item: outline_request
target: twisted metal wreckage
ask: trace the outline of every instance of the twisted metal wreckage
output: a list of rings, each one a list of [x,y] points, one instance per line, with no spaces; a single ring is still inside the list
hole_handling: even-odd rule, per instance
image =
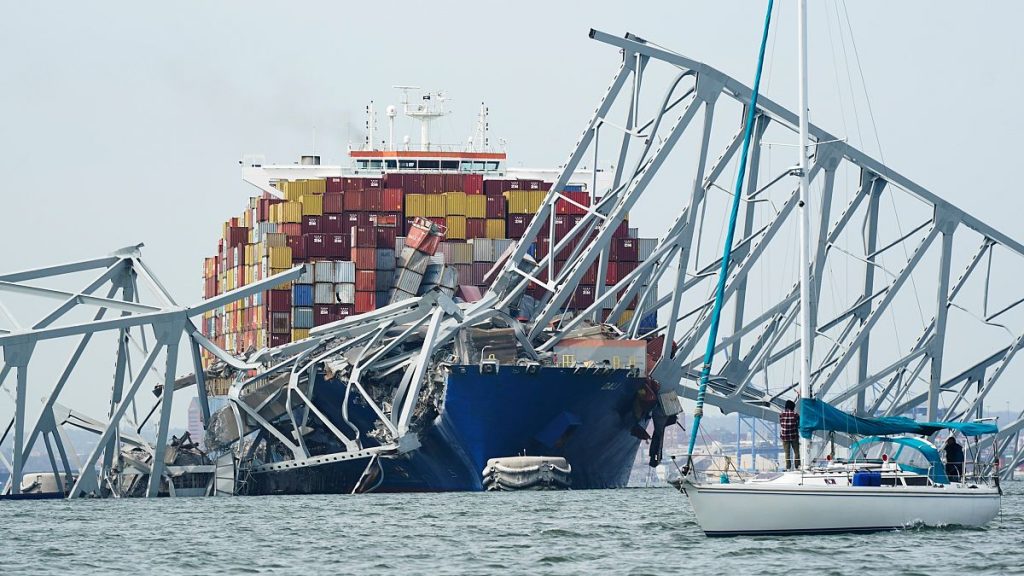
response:
[[[142,261],[138,246],[92,260],[0,275],[0,291],[60,300],[59,307],[27,327],[0,303],[11,327],[0,331],[4,362],[0,382],[14,374],[13,414],[0,439],[14,457],[0,456],[11,475],[3,493],[20,494],[27,458],[41,439],[51,468],[66,496],[175,494],[190,474],[206,474],[205,493],[231,494],[243,491],[247,474],[347,461],[367,463],[354,491],[372,490],[373,468],[378,461],[418,450],[417,427],[441,411],[446,374],[454,365],[478,362],[489,370],[501,370],[499,362],[474,357],[465,334],[470,327],[503,327],[515,334],[517,364],[537,371],[553,364],[553,348],[564,338],[594,331],[600,317],[612,326],[635,301],[636,313],[613,338],[648,340],[650,380],[693,399],[702,359],[697,348],[708,330],[711,287],[719,261],[699,262],[700,244],[715,226],[704,224],[723,175],[741,144],[743,108],[751,89],[716,69],[630,35],[618,37],[591,30],[591,38],[621,50],[622,63],[527,232],[490,272],[492,287],[479,302],[461,303],[437,291],[311,330],[310,338],[236,359],[201,335],[191,318],[300,276],[300,267],[188,307],[178,305]],[[929,419],[968,420],[977,417],[1024,342],[1024,325],[1017,321],[1024,295],[1011,295],[1005,308],[988,314],[993,256],[1024,257],[1024,246],[813,124],[809,133],[816,145],[809,176],[821,192],[813,269],[813,388],[831,403],[849,403],[858,414],[899,415],[922,409]],[[769,295],[782,272],[769,262],[773,251],[785,259],[793,247],[777,239],[792,219],[797,197],[793,167],[771,172],[763,138],[770,130],[796,131],[796,115],[762,96],[758,102],[740,240],[734,245],[726,295],[732,314],[716,352],[724,359],[711,381],[707,402],[726,412],[771,419],[796,385],[790,364],[798,347],[796,270],[777,296]],[[611,235],[648,189],[688,129],[696,152],[692,181],[676,216],[651,256],[626,277],[623,290],[607,290],[604,281]],[[614,170],[611,188],[594,200],[581,220],[542,260],[532,258],[529,248],[546,226],[554,239],[554,204],[573,201],[561,194],[569,176],[590,154],[597,166],[601,133],[612,129]],[[107,414],[93,419],[57,402],[70,385],[99,392],[98,383],[75,372],[91,338],[102,332],[116,332],[116,358]],[[189,445],[167,443],[173,393],[194,384],[210,438],[226,449],[216,462],[182,463],[175,456]],[[79,340],[32,427],[26,427],[30,362],[40,341],[72,338]],[[961,371],[948,369],[943,358],[976,333],[948,329],[951,310],[969,311],[971,305],[957,299],[978,283],[986,311],[973,331],[995,327],[1012,335],[982,350]],[[357,394],[376,414],[372,446],[356,426],[337,426],[310,401],[318,373],[343,382],[345,398]],[[915,292],[917,281],[934,287],[931,315],[908,350],[897,347],[880,319],[893,311],[895,300]],[[887,195],[912,199],[928,213],[907,233],[883,230],[881,200]],[[1002,456],[1006,475],[1024,459],[1018,444],[1024,413],[975,448]],[[210,414],[200,349],[216,356],[218,375],[232,377],[229,409]],[[590,266],[598,266],[595,303],[575,316],[563,312]],[[654,63],[673,73],[652,116],[640,115]],[[38,287],[28,282],[99,269],[97,278],[76,292]],[[79,463],[69,443],[68,426],[97,433],[96,447]],[[327,429],[343,450],[319,454],[305,440],[312,423]],[[829,304],[824,279],[837,262],[857,268],[858,278],[832,290]],[[91,321],[58,326],[61,317],[76,306],[98,309]],[[196,372],[184,378],[174,378],[182,337]],[[844,169],[857,173],[847,206],[836,206]],[[841,245],[856,219],[862,219],[862,252]],[[158,382],[154,404],[145,411],[141,386],[152,378]],[[641,334],[638,320],[653,311],[663,321],[658,328]],[[286,454],[271,463],[258,457],[269,441]],[[894,273],[882,264],[900,248],[906,257]],[[140,303],[139,279],[156,295],[156,304]],[[542,285],[545,296],[523,303],[529,285]],[[616,102],[626,112],[621,127],[608,119]],[[156,416],[156,441],[144,439],[141,431]],[[731,105],[735,116],[721,124],[715,110]],[[720,140],[725,147],[710,164],[712,142]],[[921,272],[930,250],[935,270]],[[963,272],[953,276],[953,260],[963,260]],[[661,298],[651,297],[659,286],[670,288]],[[883,283],[877,270],[892,276]],[[106,297],[92,295],[106,286]]]

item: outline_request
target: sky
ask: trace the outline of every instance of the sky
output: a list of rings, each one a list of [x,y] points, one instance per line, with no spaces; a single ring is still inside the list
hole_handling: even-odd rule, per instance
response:
[[[587,38],[590,27],[620,35],[629,31],[705,62],[747,83],[753,75],[764,2],[536,2],[526,2],[394,2],[386,6],[337,2],[5,2],[0,27],[0,168],[3,203],[0,231],[0,270],[9,271],[105,254],[120,247],[145,242],[143,257],[181,304],[200,299],[202,258],[212,253],[224,219],[241,211],[253,189],[240,180],[239,159],[245,154],[263,154],[269,162],[290,162],[312,151],[335,163],[344,159],[346,142],[361,139],[366,103],[397,103],[396,83],[447,91],[454,114],[438,126],[437,137],[463,143],[481,100],[490,107],[492,138],[507,140],[511,165],[554,166],[563,162],[619,63],[615,50]],[[1014,191],[1023,118],[1016,113],[1024,68],[1016,47],[1024,5],[1013,2],[858,1],[810,1],[811,105],[813,121],[859,145],[926,187],[1018,239],[1024,199]],[[781,0],[763,92],[792,108],[796,94],[793,1]],[[858,50],[836,66],[837,10],[847,12]],[[106,377],[110,364],[100,364],[96,375]],[[89,397],[85,387],[70,397]]]

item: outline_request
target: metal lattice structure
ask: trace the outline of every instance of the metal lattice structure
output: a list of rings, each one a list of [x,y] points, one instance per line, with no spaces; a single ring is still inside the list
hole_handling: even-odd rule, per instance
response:
[[[628,34],[623,38],[592,30],[590,37],[621,50],[622,62],[536,218],[493,287],[503,306],[512,305],[532,282],[546,289],[527,331],[535,339],[555,320],[562,329],[537,347],[549,351],[564,333],[588,319],[620,320],[637,297],[637,308],[625,331],[628,337],[660,337],[661,357],[651,376],[663,385],[677,385],[688,398],[695,398],[718,260],[700,261],[701,254],[720,254],[719,231],[742,136],[742,124],[751,89],[714,68]],[[809,177],[816,191],[817,234],[812,237],[813,393],[863,414],[915,414],[937,420],[968,420],[981,416],[984,401],[997,386],[1013,386],[1006,375],[1024,340],[1023,289],[998,279],[997,260],[1006,271],[1020,266],[1024,245],[965,212],[814,124],[809,131],[814,148]],[[738,242],[732,248],[723,325],[708,402],[726,411],[772,419],[785,396],[793,397],[798,378],[792,367],[798,348],[796,242],[783,240],[784,232],[796,228],[797,172],[792,166],[772,167],[768,136],[795,143],[797,115],[762,95],[759,99]],[[527,247],[548,225],[554,238],[554,203],[571,201],[559,193],[578,164],[590,159],[614,161],[614,182],[583,219],[550,253],[568,255],[564,263],[551,256],[536,262]],[[626,289],[603,287],[608,247],[617,226],[646,200],[677,216],[662,236],[654,254],[625,278]],[[560,315],[589,266],[599,265],[596,302],[570,321]],[[1001,422],[999,435],[981,442],[981,450],[993,443],[1012,469],[1023,461],[1017,442],[1024,420],[1024,413],[1011,422]],[[641,334],[638,319],[657,310],[661,327]],[[681,158],[688,180],[657,177]],[[900,328],[917,331],[912,344],[898,340]],[[916,322],[907,322],[899,312],[918,307]],[[827,281],[839,268],[845,271],[838,287]],[[917,218],[907,230],[900,225],[900,218]],[[658,287],[669,290],[662,298],[650,298]],[[959,368],[948,362],[951,351],[957,352]],[[792,263],[788,271],[778,268],[779,259]],[[652,113],[639,113],[643,102]]]
[[[218,461],[216,493],[244,492],[245,475],[345,461],[366,462],[355,492],[372,490],[373,467],[382,459],[417,449],[417,419],[437,408],[439,385],[453,356],[460,356],[462,329],[483,324],[512,327],[523,365],[537,370],[561,339],[592,322],[621,323],[623,338],[646,338],[655,361],[650,378],[692,399],[695,394],[718,260],[700,257],[721,252],[718,235],[730,187],[719,181],[734,171],[749,88],[717,70],[629,35],[623,39],[593,30],[592,38],[621,50],[622,63],[529,229],[493,272],[492,287],[478,303],[460,303],[435,292],[314,329],[308,339],[235,359],[198,333],[189,318],[299,276],[299,268],[186,308],[177,305],[143,264],[136,247],[100,259],[0,276],[0,289],[63,299],[59,307],[29,328],[14,324],[0,335],[5,362],[0,380],[16,375],[14,414],[0,443],[13,438],[11,494],[18,492],[27,454],[42,437],[55,475],[70,472],[63,425],[85,422],[101,436],[67,495],[116,493],[119,455],[133,442],[154,456],[146,495],[159,492],[172,392],[180,340],[187,336],[200,400],[207,399],[199,351],[203,347],[235,372],[230,408],[212,417],[204,405],[204,421],[228,440],[225,482]],[[976,419],[993,390],[1009,387],[1013,361],[1024,340],[1024,293],[998,273],[1018,267],[1024,246],[814,125],[809,133],[816,145],[809,175],[815,190],[812,212],[818,219],[813,244],[813,386],[817,395],[863,414],[920,414],[931,419]],[[707,401],[727,412],[771,419],[796,387],[798,269],[794,261],[797,193],[793,166],[772,164],[772,140],[793,142],[797,116],[767,98],[759,99],[739,239],[732,248],[724,322]],[[91,420],[60,407],[58,400],[91,336],[110,330],[118,334],[108,414]],[[630,213],[646,205],[669,217],[654,253],[612,289],[603,285],[612,235]],[[561,192],[582,161],[593,158],[593,166],[614,163],[611,189],[598,190],[596,176],[586,215],[538,261],[529,253],[544,227],[555,240],[555,204],[573,201]],[[81,342],[47,397],[37,423],[26,427],[28,366],[39,341],[76,337]],[[324,365],[349,395],[356,395],[377,417],[373,443],[343,415],[337,426],[310,401]],[[160,356],[163,360],[156,439],[149,443],[139,435],[145,422],[125,416]],[[1015,467],[1024,455],[1016,446],[1024,414],[978,447],[994,449]],[[29,285],[29,281],[88,270],[103,272],[82,290],[68,293]],[[590,266],[598,266],[595,303],[582,312],[569,313],[574,293]],[[313,419],[328,430],[340,449],[327,454],[310,451],[303,437]],[[57,326],[54,322],[76,305],[99,308],[93,321]],[[528,321],[519,322],[528,286],[544,287]],[[280,461],[259,461],[254,455],[270,441],[288,453]],[[139,303],[138,277],[157,295],[157,304]],[[142,368],[127,378],[131,348],[141,346]],[[642,333],[640,320],[655,312],[659,327]],[[150,348],[140,337],[145,329],[156,339]],[[119,318],[103,318],[107,309],[122,313]],[[109,285],[106,298],[91,295]]]
[[[225,353],[201,335],[191,318],[300,275],[300,267],[191,306],[179,306],[142,260],[140,245],[116,251],[104,257],[0,275],[0,294],[19,294],[35,300],[57,300],[61,303],[29,326],[20,324],[16,314],[0,300],[0,311],[11,327],[0,329],[0,344],[4,361],[0,374],[0,386],[11,376],[15,379],[13,413],[0,436],[0,444],[11,443],[12,460],[0,454],[1,461],[11,474],[2,494],[20,495],[26,462],[34,447],[43,444],[51,470],[67,497],[86,495],[125,495],[125,478],[145,482],[144,495],[156,497],[164,481],[174,494],[174,475],[181,473],[213,472],[213,467],[180,469],[165,463],[174,390],[195,384],[205,423],[210,415],[200,349],[205,348],[218,358],[240,369],[255,368]],[[39,378],[28,378],[37,349],[49,341],[77,341],[57,380],[48,386]],[[83,356],[90,355],[90,342],[106,333],[114,333],[114,368],[109,386],[99,385],[92,371],[81,367]],[[82,395],[109,393],[107,413],[91,416],[64,406],[61,401],[73,387]],[[70,427],[97,434],[95,446],[81,462],[68,437]],[[98,274],[81,289],[70,291],[52,287],[62,279],[90,271]],[[196,374],[183,379],[175,378],[180,348],[185,345]],[[33,425],[28,423],[29,401],[45,390],[43,404]],[[96,310],[89,321],[68,320],[74,311],[84,307]],[[145,439],[143,429],[153,419],[157,437]],[[145,461],[126,456],[130,449],[140,449]],[[153,395],[142,389],[146,381],[153,383]],[[155,303],[142,302],[145,293],[154,295]],[[46,355],[34,365],[52,360]]]

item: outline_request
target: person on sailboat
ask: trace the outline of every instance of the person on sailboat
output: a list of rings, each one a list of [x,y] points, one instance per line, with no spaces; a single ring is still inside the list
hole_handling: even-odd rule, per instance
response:
[[[947,476],[951,482],[959,482],[964,468],[964,454],[962,446],[956,440],[952,433],[947,439],[944,449],[946,458],[945,469]]]
[[[795,468],[800,468],[801,464],[799,442],[799,416],[795,411],[795,403],[791,400],[787,400],[784,409],[779,416],[780,436],[785,454],[786,471],[794,468],[793,463],[795,459]]]

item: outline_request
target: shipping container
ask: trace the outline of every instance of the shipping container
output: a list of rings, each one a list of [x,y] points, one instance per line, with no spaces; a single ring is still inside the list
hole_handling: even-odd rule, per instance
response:
[[[308,234],[303,236],[304,240],[304,253],[306,258],[320,258],[327,257],[327,235],[323,234]]]
[[[376,227],[372,226],[356,226],[352,228],[351,235],[351,248],[366,248],[370,247],[377,248],[377,242]]]
[[[286,334],[290,332],[291,328],[291,315],[290,311],[278,312],[271,312],[270,317],[270,329],[273,334]]]
[[[501,195],[496,196],[485,196],[486,200],[486,218],[506,218],[506,199]]]
[[[314,195],[305,195],[300,198],[301,208],[301,212],[303,216],[316,215],[323,215],[323,199],[322,195],[312,194]]]
[[[327,282],[318,282],[314,284],[314,304],[331,304],[335,302],[334,284]]]
[[[337,303],[344,304],[354,304],[355,300],[355,289],[354,278],[352,283],[341,283],[335,284],[335,299]]]
[[[311,307],[295,307],[292,311],[292,325],[293,329],[308,329],[313,327],[313,308]]]
[[[309,336],[309,329],[301,328],[293,328],[291,336],[292,338],[292,342],[296,342],[298,341],[307,339]]]
[[[269,265],[274,268],[290,268],[293,260],[291,247],[286,246],[274,246],[268,247],[269,257]]]
[[[355,279],[355,264],[351,261],[334,261],[334,276],[332,281],[335,283],[354,283]]]
[[[404,212],[407,217],[422,216],[429,216],[426,212],[426,200],[427,196],[422,194],[407,194],[404,199],[405,203],[405,207]]]
[[[462,189],[466,194],[479,195],[483,194],[483,174],[466,174],[462,176],[463,182],[463,187]]]
[[[390,246],[394,246],[398,233],[398,228],[384,226],[386,227],[375,227],[376,244],[378,248],[388,247],[386,249],[391,250]]]
[[[388,248],[377,248],[376,250],[375,269],[379,271],[384,270],[394,270],[396,267],[396,259],[395,252]]]
[[[343,206],[344,212],[358,212],[363,210],[363,193],[361,189],[357,190],[346,190],[346,191],[343,197]]]
[[[354,310],[356,314],[360,314],[372,311],[376,308],[375,300],[376,292],[372,291],[357,291],[355,301]]]
[[[446,204],[444,195],[438,194],[429,195],[424,195],[424,216],[429,217],[444,217],[446,214]]]
[[[370,247],[356,247],[351,249],[351,256],[357,270],[374,270],[377,266],[377,249]]]
[[[375,291],[378,292],[387,291],[391,289],[395,280],[395,269],[389,270],[377,270],[375,278]],[[377,301],[379,307],[380,305],[381,299],[378,297]]]
[[[313,216],[307,215],[302,218],[301,226],[302,225],[302,234],[318,233],[322,232],[321,225],[321,216]]]
[[[473,262],[494,262],[494,253],[492,240],[485,238],[476,238],[468,242],[472,246],[473,256]]]
[[[453,240],[464,240],[467,238],[466,229],[466,216],[450,215],[446,217],[446,237]]]
[[[395,289],[411,295],[416,295],[423,278],[422,274],[413,270],[405,269],[400,269],[395,276],[395,280],[393,285]]]
[[[276,312],[287,312],[291,307],[291,302],[292,292],[289,290],[272,290],[268,291],[269,295],[266,300],[267,304],[267,308],[271,313]]]
[[[343,214],[337,214],[325,213],[320,219],[320,232],[325,233],[345,233]]]
[[[525,235],[533,216],[520,214],[509,214],[507,220],[506,237],[514,239],[520,239]]]
[[[313,306],[313,285],[309,284],[295,284],[292,288],[292,306]]]
[[[376,291],[376,271],[372,269],[357,269],[355,286],[357,291]]]
[[[350,259],[349,234],[326,234],[327,246],[327,252],[325,256],[335,259],[342,260],[346,260]]]
[[[466,216],[467,212],[467,205],[466,194],[463,192],[447,192],[443,194],[445,205],[445,211],[444,216]]]
[[[609,260],[612,261],[637,262],[638,258],[638,240],[631,238],[613,238],[610,245]]]

